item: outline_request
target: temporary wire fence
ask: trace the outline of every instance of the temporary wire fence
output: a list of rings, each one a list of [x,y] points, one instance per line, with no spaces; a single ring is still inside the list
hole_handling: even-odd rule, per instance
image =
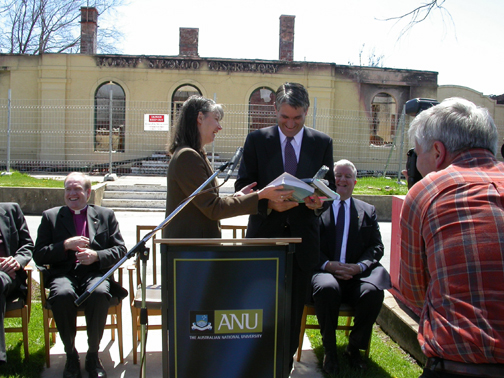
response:
[[[0,99],[0,170],[18,170],[24,172],[58,172],[81,171],[90,174],[110,173],[144,175],[165,175],[169,158],[165,155],[177,114],[172,114],[172,104],[168,102],[128,102],[113,100],[109,103],[96,103],[88,100],[77,101],[61,100],[37,101]],[[384,113],[370,115],[364,112],[311,107],[304,123],[333,137],[334,160],[345,159],[351,160],[357,167],[360,175],[385,175],[397,176],[404,167],[409,146],[407,131],[411,117]],[[206,146],[209,158],[217,166],[231,157],[238,146],[243,146],[248,133],[255,129],[276,124],[275,114],[270,106],[263,109],[254,104],[253,113],[249,104],[224,104],[225,115],[221,123],[222,129],[218,134],[213,144]],[[504,128],[501,124],[499,131],[504,136]]]

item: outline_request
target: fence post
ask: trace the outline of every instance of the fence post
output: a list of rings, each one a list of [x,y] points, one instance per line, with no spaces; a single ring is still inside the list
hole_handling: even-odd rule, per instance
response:
[[[401,125],[401,139],[399,151],[399,159],[398,174],[398,178],[397,183],[401,183],[402,160],[403,154],[404,137],[405,125],[405,114],[406,116],[405,109],[405,105],[403,105],[403,108],[400,121]]]
[[[5,174],[9,175],[10,173],[11,175],[10,168],[10,152],[11,148],[10,144],[11,124],[11,90],[10,87],[8,91],[7,120],[7,155],[6,170]]]
[[[401,142],[399,155],[398,176],[398,181],[396,182],[400,183],[400,178],[402,162],[402,149],[404,134],[405,112],[405,106],[404,104],[400,119],[399,120],[399,124],[403,126],[400,127],[401,131]],[[397,132],[394,136],[394,139],[392,144],[390,148],[389,154],[384,168],[384,173],[383,171],[382,177],[386,177],[388,167],[393,152],[396,147],[397,136]]]

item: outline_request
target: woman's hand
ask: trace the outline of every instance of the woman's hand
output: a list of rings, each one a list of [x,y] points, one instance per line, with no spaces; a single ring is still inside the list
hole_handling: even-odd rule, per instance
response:
[[[266,187],[258,191],[259,200],[263,199],[267,199],[274,202],[279,202],[288,201],[291,197],[293,190],[282,190],[284,186],[280,185],[275,187]],[[240,191],[234,193],[234,197],[246,195],[254,192],[253,188],[257,185],[257,182],[254,182],[242,188]]]
[[[234,193],[233,197],[237,197],[252,193],[253,192],[254,192],[252,188],[256,186],[258,182],[254,182],[244,187],[239,191]]]
[[[295,190],[283,190],[283,185],[273,187],[266,187],[259,191],[258,190],[259,199],[267,199],[274,202],[281,202],[288,201],[291,197],[294,191]]]

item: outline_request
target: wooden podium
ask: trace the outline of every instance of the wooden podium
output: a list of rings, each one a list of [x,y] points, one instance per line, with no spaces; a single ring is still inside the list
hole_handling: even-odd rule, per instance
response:
[[[161,244],[162,336],[163,377],[180,378],[253,378],[286,378],[289,374],[289,334],[290,324],[292,267],[294,244],[301,242],[301,238],[281,238],[277,239],[159,239],[155,242]]]

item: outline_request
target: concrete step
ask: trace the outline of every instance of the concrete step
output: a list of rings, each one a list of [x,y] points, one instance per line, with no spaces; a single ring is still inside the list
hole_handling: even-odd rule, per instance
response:
[[[138,208],[145,208],[149,209],[150,208],[165,209],[166,205],[166,200],[152,200],[146,199],[148,200],[130,199],[121,200],[113,199],[102,199],[102,206],[114,209],[115,210],[118,208],[125,208],[129,209]]]
[[[119,191],[105,190],[103,199],[128,200],[136,199],[145,200],[166,200],[166,191]]]
[[[139,167],[132,167],[131,169],[131,173],[135,175],[166,175],[167,169],[167,167],[145,167],[141,166]]]
[[[119,211],[126,212],[154,212],[158,213],[160,212],[164,213],[166,209],[164,207],[162,208],[139,208],[117,207],[108,207],[111,209],[115,212],[121,212]]]
[[[120,184],[113,182],[108,182],[106,188],[105,192],[110,191],[134,192],[161,192],[166,193],[167,188],[166,184]]]

